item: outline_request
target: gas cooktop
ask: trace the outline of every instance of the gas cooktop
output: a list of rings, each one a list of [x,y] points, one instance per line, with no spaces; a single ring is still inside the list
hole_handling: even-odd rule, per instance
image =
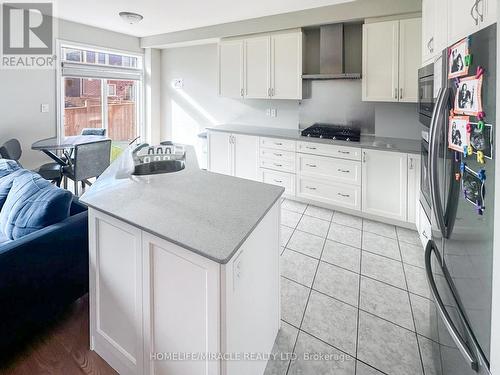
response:
[[[304,136],[318,138],[349,141],[356,142],[360,142],[360,130],[346,126],[330,124],[321,123],[317,123],[301,131],[301,135]]]

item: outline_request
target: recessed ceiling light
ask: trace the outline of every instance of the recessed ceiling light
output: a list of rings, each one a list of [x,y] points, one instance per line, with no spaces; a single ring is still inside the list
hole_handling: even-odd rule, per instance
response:
[[[142,20],[143,18],[143,16],[139,14],[131,12],[120,12],[119,14],[122,19],[126,22],[130,24],[134,24]]]

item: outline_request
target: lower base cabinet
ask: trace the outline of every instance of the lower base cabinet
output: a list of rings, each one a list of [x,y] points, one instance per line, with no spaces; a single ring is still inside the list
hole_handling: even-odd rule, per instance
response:
[[[280,208],[278,202],[269,211],[227,264],[220,264],[93,209],[89,209],[90,255],[90,326],[91,348],[121,374],[190,375],[263,375],[266,364],[265,360],[222,361],[216,356],[225,353],[270,353],[280,326],[280,278],[279,265],[280,243],[279,236]],[[207,356],[189,359],[184,356],[190,353]]]
[[[295,190],[296,178],[295,174],[261,168],[261,181],[265,183],[276,185],[285,188],[284,194],[290,197],[295,196]]]
[[[362,153],[362,210],[366,213],[401,221],[407,221],[408,165],[407,154],[400,153],[396,152],[364,149]]]
[[[357,186],[344,184],[323,180],[300,176],[297,183],[297,197],[323,202],[329,204],[348,208],[354,210],[361,210],[361,189]]]

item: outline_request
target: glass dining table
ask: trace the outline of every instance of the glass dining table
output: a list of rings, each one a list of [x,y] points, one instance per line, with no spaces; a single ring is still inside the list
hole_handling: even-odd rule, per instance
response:
[[[32,150],[40,150],[61,166],[67,166],[68,164],[66,160],[70,157],[74,149],[77,145],[106,140],[110,138],[105,136],[91,135],[75,135],[77,136],[53,137],[44,139],[34,142],[31,147]],[[64,153],[67,158],[60,157],[60,153]]]

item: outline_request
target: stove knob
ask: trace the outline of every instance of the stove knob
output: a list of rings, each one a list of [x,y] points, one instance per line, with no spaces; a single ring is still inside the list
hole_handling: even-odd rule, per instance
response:
[[[323,138],[323,135],[320,135],[319,138]]]
[[[347,139],[346,137],[346,141],[350,141],[350,140],[349,136]]]
[[[333,135],[332,140],[336,140],[336,136],[334,136]]]

